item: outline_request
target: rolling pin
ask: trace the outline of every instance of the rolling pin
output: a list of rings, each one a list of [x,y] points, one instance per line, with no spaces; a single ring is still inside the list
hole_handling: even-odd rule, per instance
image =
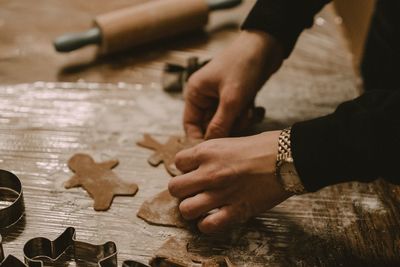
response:
[[[202,28],[208,23],[208,18],[211,11],[229,8],[240,4],[243,0],[154,0],[138,5],[129,7],[101,15],[97,16],[94,21],[94,27],[85,32],[65,34],[54,41],[54,47],[59,52],[69,52],[91,44],[99,45],[101,54],[107,54],[127,49],[131,47],[145,44],[159,39]]]

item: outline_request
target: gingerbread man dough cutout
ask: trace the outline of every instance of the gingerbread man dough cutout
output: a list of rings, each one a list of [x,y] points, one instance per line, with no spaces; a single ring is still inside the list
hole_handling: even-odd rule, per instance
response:
[[[196,139],[192,139],[185,137],[171,136],[165,144],[160,143],[148,134],[144,134],[144,140],[137,142],[138,145],[155,151],[155,153],[149,157],[148,161],[151,166],[157,166],[163,162],[167,171],[170,175],[175,176],[182,174],[175,166],[175,155],[180,151],[194,146],[202,142],[203,140]]]
[[[138,190],[137,184],[124,182],[111,170],[119,164],[118,160],[112,160],[100,163],[96,163],[91,156],[84,154],[75,154],[68,162],[69,167],[75,174],[63,185],[67,189],[82,186],[94,200],[94,210],[99,211],[105,211],[109,209],[115,196],[134,196]]]

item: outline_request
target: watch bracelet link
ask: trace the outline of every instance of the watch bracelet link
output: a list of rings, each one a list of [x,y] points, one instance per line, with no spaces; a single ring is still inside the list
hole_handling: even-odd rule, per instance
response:
[[[280,172],[280,168],[285,162],[287,163],[294,164],[293,161],[291,149],[291,126],[281,131],[280,135],[278,139],[278,151],[276,165],[276,174],[285,191],[296,194],[302,194],[307,192],[304,187],[296,171],[295,172],[296,176],[289,180],[284,180]]]
[[[281,163],[284,160],[292,157],[291,148],[291,143],[290,138],[291,132],[291,128],[287,128],[281,131],[278,142],[278,148],[277,163]]]

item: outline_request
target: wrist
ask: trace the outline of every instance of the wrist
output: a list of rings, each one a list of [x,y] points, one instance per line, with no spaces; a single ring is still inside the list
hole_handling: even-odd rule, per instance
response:
[[[281,44],[275,37],[268,33],[263,31],[253,30],[243,30],[240,34],[239,39],[241,40],[238,42],[242,43],[245,50],[252,51],[257,59],[262,59],[264,62],[264,67],[266,76],[268,77],[278,70],[282,64],[285,57],[284,47]],[[248,48],[251,47],[251,49]]]
[[[283,52],[283,47],[278,40],[272,35],[266,32],[257,30],[250,29],[248,30],[242,30],[240,33],[239,37],[243,39],[244,40],[248,40],[252,42],[259,47],[265,49],[272,48],[277,50],[282,50],[282,54]]]

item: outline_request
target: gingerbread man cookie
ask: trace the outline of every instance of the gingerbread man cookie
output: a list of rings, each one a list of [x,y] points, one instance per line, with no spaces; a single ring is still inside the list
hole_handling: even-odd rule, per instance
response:
[[[104,211],[109,209],[113,200],[114,196],[134,196],[138,190],[137,184],[124,182],[111,170],[120,163],[116,160],[112,160],[100,163],[96,163],[91,156],[84,154],[75,154],[68,162],[69,168],[75,173],[64,185],[66,189],[82,186],[94,200],[94,209],[97,211]]]

